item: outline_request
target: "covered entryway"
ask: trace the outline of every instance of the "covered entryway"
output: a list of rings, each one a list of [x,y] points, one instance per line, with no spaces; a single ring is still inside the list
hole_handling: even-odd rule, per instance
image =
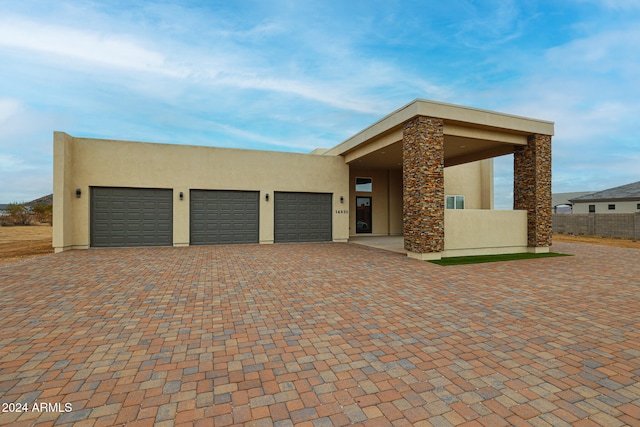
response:
[[[199,245],[232,244],[245,243],[259,243],[259,192],[255,191],[200,190],[190,190],[190,245]]]
[[[327,193],[278,192],[274,192],[275,221],[274,226],[274,242],[278,243],[289,242],[320,242],[332,240],[332,195]]]
[[[124,247],[147,246],[172,246],[173,234],[173,191],[169,189],[135,188],[103,187],[91,187],[90,191],[91,205],[90,228],[92,247]]]
[[[373,197],[372,235],[404,235],[404,248],[410,257],[422,260],[456,256],[530,252],[548,252],[551,241],[551,140],[555,129],[552,122],[418,99],[387,116],[343,143],[322,153],[327,156],[342,155],[350,168],[350,236],[366,232],[366,203],[361,203],[363,197]],[[508,154],[513,155],[514,171],[514,202],[512,211],[493,211],[493,171],[492,158]],[[446,200],[461,200],[449,210],[446,205]]]

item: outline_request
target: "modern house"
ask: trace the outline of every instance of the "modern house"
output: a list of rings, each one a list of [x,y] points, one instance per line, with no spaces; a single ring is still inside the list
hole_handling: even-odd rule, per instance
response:
[[[636,182],[573,198],[569,201],[573,204],[573,213],[633,213],[640,212],[640,181]]]
[[[408,256],[419,259],[436,259],[449,256],[522,252],[547,252],[551,243],[551,138],[555,129],[552,122],[425,100],[415,100],[331,149],[318,149],[306,154],[78,138],[59,132],[54,132],[54,247],[56,251],[97,247],[162,245],[167,246],[209,245],[226,243],[345,242],[356,235],[403,235]],[[514,153],[514,211],[493,211],[493,157]]]
[[[570,200],[581,196],[590,194],[595,193],[592,191],[590,192],[578,192],[556,193],[552,193],[552,203],[553,213],[572,213],[573,209],[573,205]]]

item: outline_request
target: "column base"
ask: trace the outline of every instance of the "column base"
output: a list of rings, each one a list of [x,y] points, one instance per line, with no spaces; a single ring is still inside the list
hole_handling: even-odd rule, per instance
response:
[[[407,256],[410,258],[425,261],[440,260],[442,257],[442,253],[440,252],[423,253],[419,253],[408,251],[407,252]]]
[[[548,253],[550,252],[550,248],[547,246],[545,247],[527,247],[527,252],[535,254]]]

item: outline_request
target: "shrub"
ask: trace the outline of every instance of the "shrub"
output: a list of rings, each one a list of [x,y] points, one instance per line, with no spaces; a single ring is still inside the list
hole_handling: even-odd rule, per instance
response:
[[[11,203],[7,205],[6,210],[9,215],[9,220],[13,222],[14,225],[29,225],[32,219],[30,211],[23,204],[17,203]]]
[[[33,213],[37,222],[43,223],[47,223],[52,224],[52,204],[46,204],[44,205],[38,205],[34,206],[31,210]]]

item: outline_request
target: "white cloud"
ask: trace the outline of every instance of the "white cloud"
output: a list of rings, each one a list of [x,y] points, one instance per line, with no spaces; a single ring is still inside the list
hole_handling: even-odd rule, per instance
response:
[[[215,84],[226,86],[232,86],[240,88],[262,90],[290,94],[325,104],[333,107],[365,113],[379,113],[380,109],[375,105],[365,99],[359,99],[345,94],[341,85],[330,87],[325,82],[315,81],[305,81],[281,78],[263,77],[252,75],[238,76],[222,76],[214,80]]]
[[[522,27],[527,18],[521,14],[521,10],[515,2],[511,0],[488,1],[478,5],[468,1],[464,2],[464,7],[458,12],[460,15],[454,28],[457,39],[466,46],[476,49],[485,49],[504,44],[521,36],[522,32]]]
[[[640,71],[640,51],[636,48],[640,42],[640,30],[637,26],[619,25],[614,28],[594,28],[586,35],[550,49],[540,57],[521,52],[516,64],[530,66],[531,72],[484,93],[486,99],[495,100],[497,109],[515,114],[549,120],[555,122],[555,135],[553,139],[553,192],[600,190],[638,180],[638,168],[640,152],[640,120],[640,81],[636,78]],[[496,204],[508,205],[509,179],[499,180],[503,176],[507,177],[512,173],[508,169],[509,165],[503,164],[501,168],[496,167]]]
[[[640,3],[636,0],[580,0],[583,2],[595,4],[608,9],[625,11],[634,10],[640,9]]]
[[[617,28],[608,30],[602,29],[585,37],[579,38],[560,46],[553,48],[548,51],[545,59],[549,67],[558,72],[572,71],[577,77],[584,76],[588,70],[589,74],[597,74],[615,71],[625,74],[630,72],[635,74],[638,69],[640,57],[640,52],[637,47],[640,40],[640,29],[635,22],[632,26],[622,24]]]
[[[640,65],[640,55],[635,47],[640,40],[640,29],[631,28],[600,33],[551,49],[543,61],[539,62],[539,73],[534,77],[519,81],[520,100],[509,108],[521,114],[550,119],[556,122],[556,137],[573,150],[578,146],[585,148],[597,148],[607,140],[639,134],[640,124],[637,118],[640,114],[640,85],[634,72]]]
[[[0,154],[0,168],[3,172],[3,174],[8,173],[19,171],[25,171],[38,169],[35,165],[25,162],[24,159],[17,157],[19,156],[8,154]]]
[[[149,72],[178,77],[185,75],[185,70],[171,66],[167,62],[165,56],[156,51],[145,48],[137,41],[130,37],[57,26],[36,22],[15,17],[5,17],[0,20],[0,44],[10,48],[25,49],[55,56],[61,56],[81,61],[96,63],[106,66],[131,70]]]
[[[204,84],[281,93],[298,96],[333,107],[366,113],[379,113],[381,109],[374,107],[375,103],[365,100],[362,96],[349,94],[353,81],[328,81],[331,77],[324,79],[311,75],[302,75],[298,78],[288,76],[279,70],[264,66],[248,52],[238,51],[231,55],[220,53],[214,45],[205,52],[202,47],[177,46],[165,47],[167,52],[145,47],[145,43],[130,36],[109,34],[87,30],[62,27],[12,17],[0,19],[0,45],[15,49],[39,52],[48,55],[45,62],[56,61],[71,69],[83,67],[88,63],[137,73],[142,72]],[[148,93],[154,92],[161,96],[166,90],[174,94],[172,87],[161,91],[158,86],[167,87],[166,83],[153,80],[148,77],[122,81],[123,85],[132,85]],[[272,25],[249,30],[250,34],[271,31]],[[80,61],[81,64],[59,59],[59,57]],[[248,37],[244,32],[240,37]]]
[[[15,99],[7,98],[0,98],[0,123],[4,123],[8,121],[12,117],[21,112],[23,108],[22,107],[21,102]]]
[[[52,162],[52,134],[51,127],[55,121],[53,116],[32,110],[23,100],[10,98],[0,98],[0,154],[0,202],[28,201],[51,192]]]

